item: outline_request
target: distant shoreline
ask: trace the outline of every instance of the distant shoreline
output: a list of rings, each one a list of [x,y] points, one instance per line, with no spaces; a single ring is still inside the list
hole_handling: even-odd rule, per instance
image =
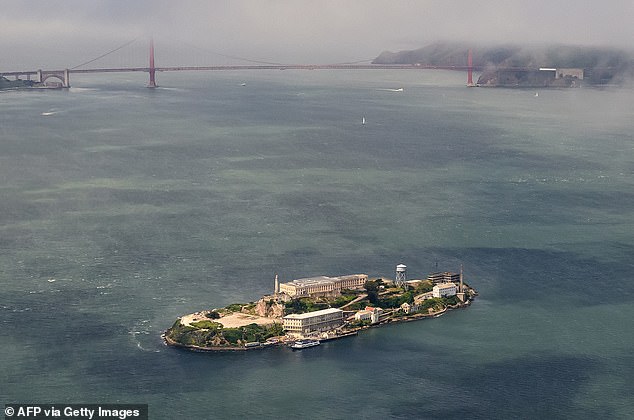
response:
[[[468,65],[468,52],[472,51],[472,65],[474,70],[482,70],[482,75],[476,84],[483,85],[488,84],[497,87],[513,87],[516,83],[522,87],[577,87],[580,83],[586,86],[618,85],[629,82],[634,75],[634,52],[628,49],[604,47],[561,45],[555,43],[542,46],[529,46],[518,44],[489,44],[474,42],[436,42],[418,49],[393,52],[385,50],[373,60],[372,64],[430,65],[463,67]],[[582,75],[577,74],[577,80],[573,82],[572,78],[566,80],[558,74],[544,86],[544,78],[536,74],[543,70],[573,70],[582,70]]]

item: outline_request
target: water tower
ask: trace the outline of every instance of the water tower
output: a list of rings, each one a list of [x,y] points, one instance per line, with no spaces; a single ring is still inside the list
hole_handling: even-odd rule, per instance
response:
[[[407,276],[407,266],[403,264],[400,264],[396,266],[396,272],[395,285],[398,287],[404,287]]]

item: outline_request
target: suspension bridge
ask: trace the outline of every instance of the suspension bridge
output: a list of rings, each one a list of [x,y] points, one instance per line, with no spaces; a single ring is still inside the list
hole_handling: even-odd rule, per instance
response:
[[[157,66],[155,62],[154,41],[150,38],[149,43],[148,66],[81,68],[95,62],[120,50],[136,40],[131,41],[107,52],[94,59],[90,60],[71,68],[52,70],[0,71],[0,76],[7,78],[12,77],[16,80],[28,80],[44,86],[67,88],[71,86],[70,75],[75,74],[115,73],[134,72],[144,72],[149,74],[148,88],[157,87],[156,73],[165,72],[188,71],[228,71],[251,70],[317,70],[321,69],[332,70],[374,70],[378,69],[403,70],[454,70],[467,72],[467,86],[473,86],[472,74],[474,70],[482,70],[473,64],[471,50],[469,50],[467,61],[464,66],[441,66],[417,64],[370,64],[368,59],[364,62],[327,64],[291,64],[271,63],[224,55],[227,57],[250,62],[250,64],[235,65],[189,66]]]

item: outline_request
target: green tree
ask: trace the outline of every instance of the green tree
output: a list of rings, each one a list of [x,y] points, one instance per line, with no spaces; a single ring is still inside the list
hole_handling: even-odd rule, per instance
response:
[[[308,308],[306,303],[304,300],[300,299],[294,299],[289,302],[285,303],[285,307],[286,311],[287,314],[291,314],[295,313],[298,314],[308,312]]]
[[[228,328],[223,330],[223,336],[229,343],[234,345],[238,343],[238,341],[242,339],[243,334],[241,330],[237,328]]]
[[[424,280],[419,283],[414,290],[414,294],[416,294],[416,295],[429,292],[433,290],[433,284],[432,282],[428,280]]]
[[[207,313],[206,316],[207,317],[211,319],[218,319],[220,318],[220,314],[214,310]]]
[[[414,294],[411,292],[413,291],[408,291],[402,294],[400,301],[401,301],[399,305],[404,303],[408,303],[410,304],[414,302]]]
[[[367,292],[376,292],[379,290],[379,286],[378,281],[375,281],[369,280],[365,282],[364,287]]]
[[[242,308],[243,305],[238,303],[234,303],[227,306],[226,307],[227,310],[233,312],[240,312]]]
[[[376,291],[368,291],[367,294],[367,298],[370,303],[374,305],[379,305],[380,301],[378,296],[378,292]]]

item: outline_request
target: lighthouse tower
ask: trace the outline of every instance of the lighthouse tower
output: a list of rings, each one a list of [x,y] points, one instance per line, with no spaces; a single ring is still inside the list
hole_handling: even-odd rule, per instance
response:
[[[279,294],[280,290],[278,275],[276,272],[275,276],[274,287],[274,292],[276,295]]]
[[[458,292],[456,295],[459,300],[464,303],[465,301],[464,283],[463,280],[463,267],[461,263],[460,270],[460,280]]]

